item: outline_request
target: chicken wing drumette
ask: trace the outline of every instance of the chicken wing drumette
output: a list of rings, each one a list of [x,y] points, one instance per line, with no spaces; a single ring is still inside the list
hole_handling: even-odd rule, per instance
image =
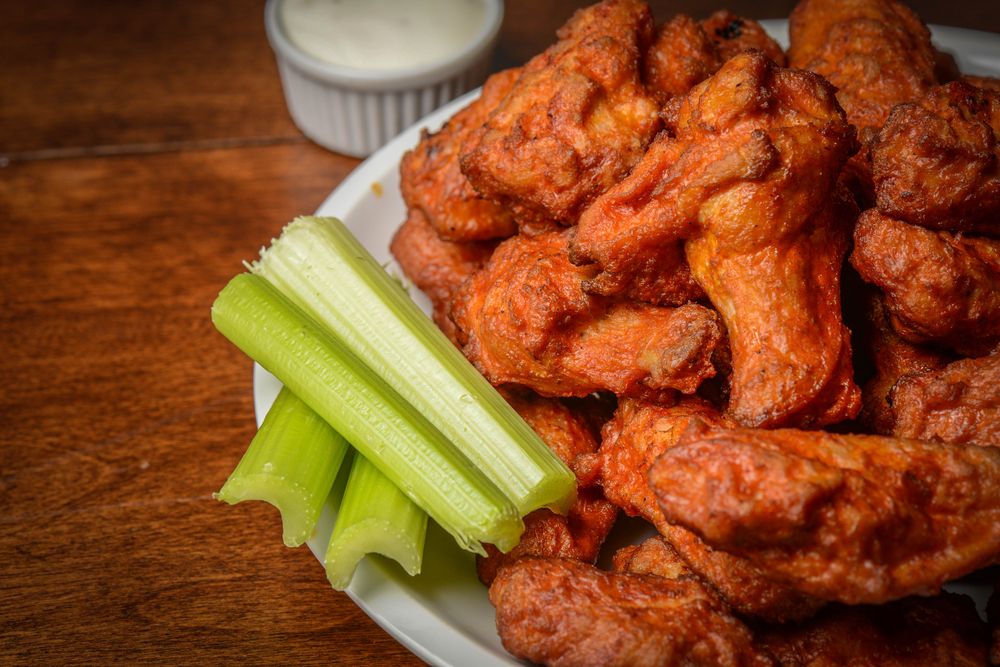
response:
[[[936,594],[943,583],[995,562],[1000,554],[1000,452],[997,448],[935,443],[879,436],[841,435],[817,431],[712,428],[702,424],[690,427],[677,446],[665,451],[648,473],[665,519],[693,530],[711,546],[747,558],[771,578],[823,599],[851,604],[878,604],[908,596]]]
[[[693,393],[704,378],[716,374],[710,358],[723,333],[717,313],[695,303],[671,309],[627,300],[616,301],[585,293],[582,286],[590,269],[571,265],[566,256],[566,231],[533,236],[519,235],[501,243],[486,266],[465,282],[456,294],[452,313],[463,337],[465,355],[495,385],[509,383],[525,385],[546,396],[582,396],[607,389],[621,396],[637,395],[667,399],[676,391]]]
[[[581,218],[569,254],[576,264],[596,263],[597,275],[586,284],[589,291],[609,295],[627,293],[661,257],[672,257],[682,243],[693,274],[726,322],[732,351],[729,413],[741,424],[766,427],[786,425],[821,426],[855,416],[860,406],[859,391],[853,381],[849,332],[842,322],[840,308],[840,270],[857,210],[849,195],[838,184],[839,172],[856,145],[854,135],[834,97],[834,89],[817,74],[779,68],[762,52],[748,51],[730,60],[716,75],[690,91],[667,121],[677,137],[660,136],[629,177],[597,200]]]
[[[579,11],[558,31],[559,42],[526,64],[522,76],[485,125],[472,133],[462,146],[460,158],[462,170],[480,193],[509,207],[522,223],[550,219],[572,225],[588,203],[626,174],[640,158],[660,126],[659,106],[640,81],[639,56],[652,39],[653,24],[648,5],[638,0],[606,0],[599,4]]]
[[[896,105],[871,146],[871,169],[878,209],[886,215],[928,228],[1000,237],[1000,92],[979,89],[961,80],[932,88],[916,102]]]
[[[469,134],[484,124],[492,110],[496,108],[520,75],[520,69],[511,69],[492,75],[484,84],[481,96],[453,116],[437,132],[431,133],[424,129],[419,144],[403,156],[400,169],[401,177],[400,187],[403,198],[409,209],[417,209],[422,212],[438,234],[445,240],[465,242],[510,237],[519,230],[512,215],[497,203],[484,197],[473,188],[459,167],[458,155],[461,144]]]
[[[850,260],[864,280],[881,288],[885,294],[893,328],[903,339],[917,344],[927,343],[952,349],[965,356],[984,356],[1000,345],[1000,239],[968,236],[941,231],[933,231],[892,218],[870,208],[860,216],[854,232],[855,245]]]

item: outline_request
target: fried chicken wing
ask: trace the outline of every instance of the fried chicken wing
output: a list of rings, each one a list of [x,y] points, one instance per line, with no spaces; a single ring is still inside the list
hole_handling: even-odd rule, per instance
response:
[[[911,343],[902,339],[891,326],[889,313],[884,296],[877,288],[867,286],[865,321],[859,332],[864,348],[873,363],[875,375],[862,386],[862,409],[858,416],[858,421],[870,434],[893,435],[895,420],[892,406],[889,401],[889,394],[900,378],[907,374],[940,370],[957,359],[956,355],[936,348]]]
[[[629,545],[617,551],[613,558],[613,571],[620,573],[643,574],[653,575],[670,579],[676,579],[682,576],[694,574],[680,555],[661,535],[644,540],[640,545]]]
[[[490,598],[497,610],[497,628],[505,648],[515,656],[551,667],[635,667],[675,665],[714,667],[764,667],[774,663],[754,646],[751,631],[729,611],[728,607],[696,577],[683,575],[674,579],[644,574],[611,573],[573,560],[525,557],[501,571],[490,590]]]
[[[893,105],[918,99],[932,86],[938,83],[936,76],[936,50],[932,47],[929,30],[915,13],[898,0],[802,0],[789,15],[790,44],[787,53],[789,66],[810,70],[821,75],[838,89],[836,95],[849,121],[858,128],[862,143],[866,145],[886,120]],[[845,170],[852,191],[862,208],[867,208],[873,200],[873,189],[865,150],[851,158]]]
[[[453,294],[461,283],[486,263],[497,245],[496,241],[462,242],[442,241],[422,211],[414,208],[409,211],[408,218],[395,233],[390,245],[390,250],[404,273],[414,285],[428,296],[432,304],[432,317],[436,325],[457,345],[456,328],[449,316]]]
[[[824,602],[766,578],[760,570],[746,560],[709,547],[690,531],[666,522],[656,503],[654,494],[648,483],[647,472],[658,456],[677,443],[682,433],[696,419],[719,425],[733,425],[711,405],[698,397],[684,397],[675,405],[664,405],[629,399],[622,400],[614,418],[605,426],[603,442],[597,454],[586,454],[577,458],[573,466],[581,481],[581,486],[597,483],[604,489],[605,496],[631,516],[641,516],[653,523],[690,570],[703,578],[739,613],[775,622],[798,620],[812,615]]]
[[[876,604],[916,594],[935,594],[943,583],[996,561],[1000,552],[1000,449],[946,444],[877,436],[843,435],[814,431],[711,428],[703,424],[690,427],[677,445],[661,455],[648,474],[665,518],[697,533],[709,545],[749,559],[769,577],[820,598],[852,604]]]
[[[754,628],[756,645],[773,655],[782,667],[832,667],[836,666],[867,667],[985,667],[990,664],[987,658],[987,634],[971,598],[963,595],[944,593],[934,597],[910,597],[880,606],[861,606],[831,605],[803,623]]]
[[[638,58],[652,40],[653,24],[648,5],[638,0],[606,0],[598,5],[580,10],[558,31],[559,42],[526,64],[522,76],[485,125],[472,133],[461,147],[460,160],[462,170],[480,193],[509,207],[521,221],[548,219],[571,225],[594,198],[622,178],[640,158],[660,126],[658,104],[641,83]]]
[[[601,546],[617,518],[618,508],[604,498],[598,487],[579,488],[577,498],[565,517],[545,509],[535,510],[524,517],[525,529],[517,545],[506,553],[502,553],[492,545],[484,544],[489,557],[477,557],[476,563],[478,578],[488,586],[493,582],[499,569],[513,562],[522,555],[570,558],[593,564],[596,560]],[[557,399],[541,397],[527,390],[519,391],[514,388],[500,388],[501,395],[557,455],[569,466],[578,455],[596,452],[600,440],[588,419],[570,408]]]
[[[497,203],[484,197],[474,189],[460,169],[458,158],[459,148],[470,133],[485,123],[491,111],[496,108],[520,76],[520,69],[510,69],[490,76],[484,85],[481,96],[449,119],[442,128],[433,133],[423,130],[419,144],[403,156],[400,169],[401,177],[400,187],[402,196],[408,208],[421,210],[442,239],[453,241],[478,241],[497,238],[505,238],[517,233],[518,227],[512,215]]]
[[[871,146],[871,170],[879,211],[889,216],[928,228],[1000,237],[1000,93],[981,89],[960,80],[940,86],[935,86],[916,102],[896,105]]]
[[[624,300],[614,301],[584,293],[582,284],[589,269],[570,265],[566,253],[566,232],[514,237],[500,244],[486,267],[467,280],[456,295],[452,315],[466,338],[463,352],[494,385],[509,383],[526,385],[545,396],[581,396],[608,389],[621,396],[669,397],[674,390],[692,393],[704,378],[715,374],[710,358],[723,333],[717,313],[694,303],[673,309]]]
[[[841,323],[839,276],[857,208],[836,181],[841,168],[855,147],[853,128],[847,123],[828,83],[812,73],[778,68],[765,54],[750,50],[730,60],[719,72],[685,96],[670,124],[677,137],[660,137],[628,178],[597,200],[581,217],[570,253],[575,264],[596,263],[601,272],[588,282],[588,289],[600,294],[625,293],[637,275],[683,243],[692,272],[726,322],[732,351],[729,411],[740,424],[768,427],[785,425],[824,426],[855,415],[860,406],[859,389],[853,384],[849,332]]]
[[[952,349],[965,356],[981,356],[991,353],[1000,343],[1000,239],[956,235],[943,231],[934,231],[900,221],[872,209],[861,214],[854,232],[855,247],[850,258],[851,263],[865,281],[879,286],[885,293],[893,327],[902,338],[913,343],[928,343]]]
[[[690,89],[708,78],[720,68],[724,61],[720,56],[718,50],[700,23],[686,14],[679,14],[670,21],[656,27],[653,43],[646,52],[642,62],[643,82],[663,102],[673,97],[686,94]]]
[[[991,91],[1000,92],[1000,79],[994,77],[990,77],[970,75],[961,75],[960,80],[978,88]]]
[[[785,67],[787,63],[786,55],[781,47],[763,28],[757,21],[736,15],[725,9],[721,9],[702,21],[701,25],[718,52],[722,63],[748,49],[754,49],[764,52],[780,67]]]
[[[1000,447],[1000,352],[980,358],[958,360],[940,369],[904,375],[891,391],[892,410],[895,418],[895,436],[985,446]]]
[[[771,38],[756,21],[737,16],[726,10],[720,10],[700,23],[686,14],[679,14],[667,23],[657,26],[653,43],[643,57],[643,82],[663,101],[689,92],[691,88],[710,77],[730,58],[750,48],[763,51],[783,67],[785,63],[785,55],[779,44]]]

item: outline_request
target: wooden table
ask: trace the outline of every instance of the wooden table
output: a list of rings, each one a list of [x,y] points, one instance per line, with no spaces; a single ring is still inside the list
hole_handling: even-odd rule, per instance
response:
[[[366,617],[345,595],[330,590],[321,567],[307,550],[283,547],[278,512],[259,502],[229,507],[212,499],[254,434],[251,362],[212,328],[208,310],[218,291],[293,216],[311,212],[360,163],[307,142],[289,118],[263,27],[263,1],[0,0],[0,345],[0,664],[269,664],[408,665],[423,664]],[[495,68],[517,65],[547,46],[575,4],[566,0],[509,0]],[[927,21],[1000,32],[1000,6],[993,0],[941,5],[924,0],[916,7]],[[731,2],[733,12],[761,18],[785,17],[794,2]],[[682,11],[700,18],[722,5],[694,0],[653,7],[660,19]]]

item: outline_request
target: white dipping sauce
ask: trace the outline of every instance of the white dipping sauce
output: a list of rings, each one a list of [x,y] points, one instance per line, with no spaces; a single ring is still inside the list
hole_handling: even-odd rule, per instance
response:
[[[472,41],[484,24],[486,9],[482,0],[283,0],[279,19],[289,40],[304,52],[315,58],[331,64],[358,69],[378,70],[410,68],[441,59],[460,50]]]

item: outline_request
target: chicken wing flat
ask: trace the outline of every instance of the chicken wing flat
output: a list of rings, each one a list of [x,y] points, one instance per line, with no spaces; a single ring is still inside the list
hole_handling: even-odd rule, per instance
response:
[[[488,586],[495,580],[497,571],[523,555],[570,558],[593,564],[596,560],[601,546],[617,518],[618,508],[604,498],[598,487],[579,488],[577,498],[565,517],[545,509],[535,510],[524,517],[525,529],[518,544],[505,554],[492,545],[484,544],[489,557],[476,557],[478,579]],[[556,399],[541,397],[529,391],[512,388],[500,388],[501,395],[557,455],[569,466],[578,455],[596,452],[599,444],[598,433],[594,432],[589,420]]]
[[[881,288],[885,294],[893,328],[903,339],[915,343],[927,343],[952,349],[965,356],[981,356],[991,353],[1000,343],[1000,239],[956,235],[943,231],[934,231],[900,221],[871,209],[861,214],[854,232],[855,245],[850,261],[864,280]]]
[[[994,562],[1000,554],[1000,449],[946,444],[877,436],[841,435],[816,431],[725,429],[696,425],[688,429],[678,445],[664,452],[648,473],[665,519],[693,530],[711,546],[747,558],[769,577],[820,598],[850,604],[878,604],[916,594],[925,595],[937,593],[943,583]]]
[[[891,391],[892,410],[895,418],[895,435],[902,437],[985,446],[1000,447],[1000,352],[984,357],[956,361],[941,369],[903,376]]]
[[[878,209],[884,214],[928,228],[1000,237],[1000,92],[979,89],[960,80],[940,86],[935,86],[916,102],[896,105],[871,146],[871,169]]]
[[[583,487],[596,483],[601,485],[607,498],[623,509],[630,516],[641,516],[652,523],[693,573],[702,577],[739,613],[775,622],[798,620],[812,615],[824,602],[766,578],[758,568],[745,559],[709,547],[690,531],[666,522],[658,507],[646,474],[659,455],[676,444],[687,427],[697,419],[720,425],[733,424],[711,405],[698,397],[684,397],[675,405],[662,405],[634,399],[622,399],[614,418],[604,427],[604,439],[597,454],[583,454],[573,465]]]
[[[639,56],[652,40],[653,24],[648,5],[638,0],[608,0],[578,12],[558,31],[559,42],[526,64],[522,76],[485,125],[472,133],[463,144],[460,156],[462,170],[480,193],[509,207],[520,220],[549,219],[572,225],[586,205],[630,171],[660,128],[659,106],[640,81]]]
[[[689,575],[671,579],[650,575],[606,572],[574,560],[525,557],[501,571],[490,590],[490,598],[497,611],[497,628],[505,648],[515,656],[552,667],[647,667],[673,665],[716,667],[761,667],[774,665],[770,658],[754,647],[751,631],[729,611],[725,603],[695,577]]]
[[[497,203],[485,198],[473,188],[460,169],[458,158],[459,148],[471,132],[485,123],[491,111],[496,108],[520,75],[520,69],[510,69],[490,76],[484,85],[481,96],[453,116],[437,132],[431,133],[424,129],[418,145],[404,155],[401,162],[401,194],[408,208],[421,210],[442,239],[454,241],[478,241],[496,238],[505,238],[517,233],[518,227],[512,215]]]
[[[772,654],[781,667],[832,667],[836,666],[867,667],[985,667],[990,664],[987,658],[987,634],[971,598],[963,595],[944,593],[934,597],[910,597],[880,606],[859,606],[831,605],[803,623],[754,628],[756,645]]]
[[[570,265],[566,253],[566,231],[533,236],[519,235],[500,244],[486,267],[466,281],[455,297],[452,314],[465,339],[464,354],[495,385],[510,383],[525,385],[545,396],[583,396],[607,389],[620,396],[639,395],[654,398],[669,397],[675,390],[692,394],[703,379],[715,374],[710,358],[723,333],[717,313],[694,303],[672,309],[624,300],[616,301],[588,294],[581,288],[589,268]]]
[[[902,339],[891,326],[890,315],[882,291],[867,285],[865,321],[859,332],[864,348],[872,362],[876,374],[862,386],[862,409],[857,419],[869,434],[894,435],[895,419],[888,395],[900,378],[907,374],[939,370],[958,359],[957,355],[935,348],[911,343]]]
[[[683,243],[692,272],[726,322],[732,353],[729,411],[740,424],[767,427],[786,425],[821,426],[855,416],[860,406],[860,390],[853,384],[849,332],[841,321],[839,278],[857,208],[836,179],[855,145],[854,132],[834,99],[834,89],[817,74],[779,68],[762,52],[748,51],[732,59],[710,79],[695,87],[668,121],[677,137],[659,137],[630,176],[597,200],[582,216],[569,255],[576,264],[596,263],[600,271],[587,285],[598,294],[622,294],[642,271]]]
[[[432,303],[432,317],[436,325],[457,345],[456,328],[449,316],[453,294],[461,283],[486,263],[497,245],[496,241],[462,242],[449,242],[441,239],[420,209],[410,209],[408,218],[395,233],[390,245],[390,250],[404,273],[414,285],[428,296]]]
[[[938,83],[935,72],[936,60],[928,29],[914,12],[897,0],[802,0],[789,15],[790,46],[787,52],[789,66],[810,70],[821,75],[837,88],[837,98],[849,121],[857,127],[863,144],[867,144],[886,120],[893,105],[918,99],[932,86]],[[850,162],[845,170],[853,193],[864,209],[873,201],[873,190],[865,151],[860,151]]]

